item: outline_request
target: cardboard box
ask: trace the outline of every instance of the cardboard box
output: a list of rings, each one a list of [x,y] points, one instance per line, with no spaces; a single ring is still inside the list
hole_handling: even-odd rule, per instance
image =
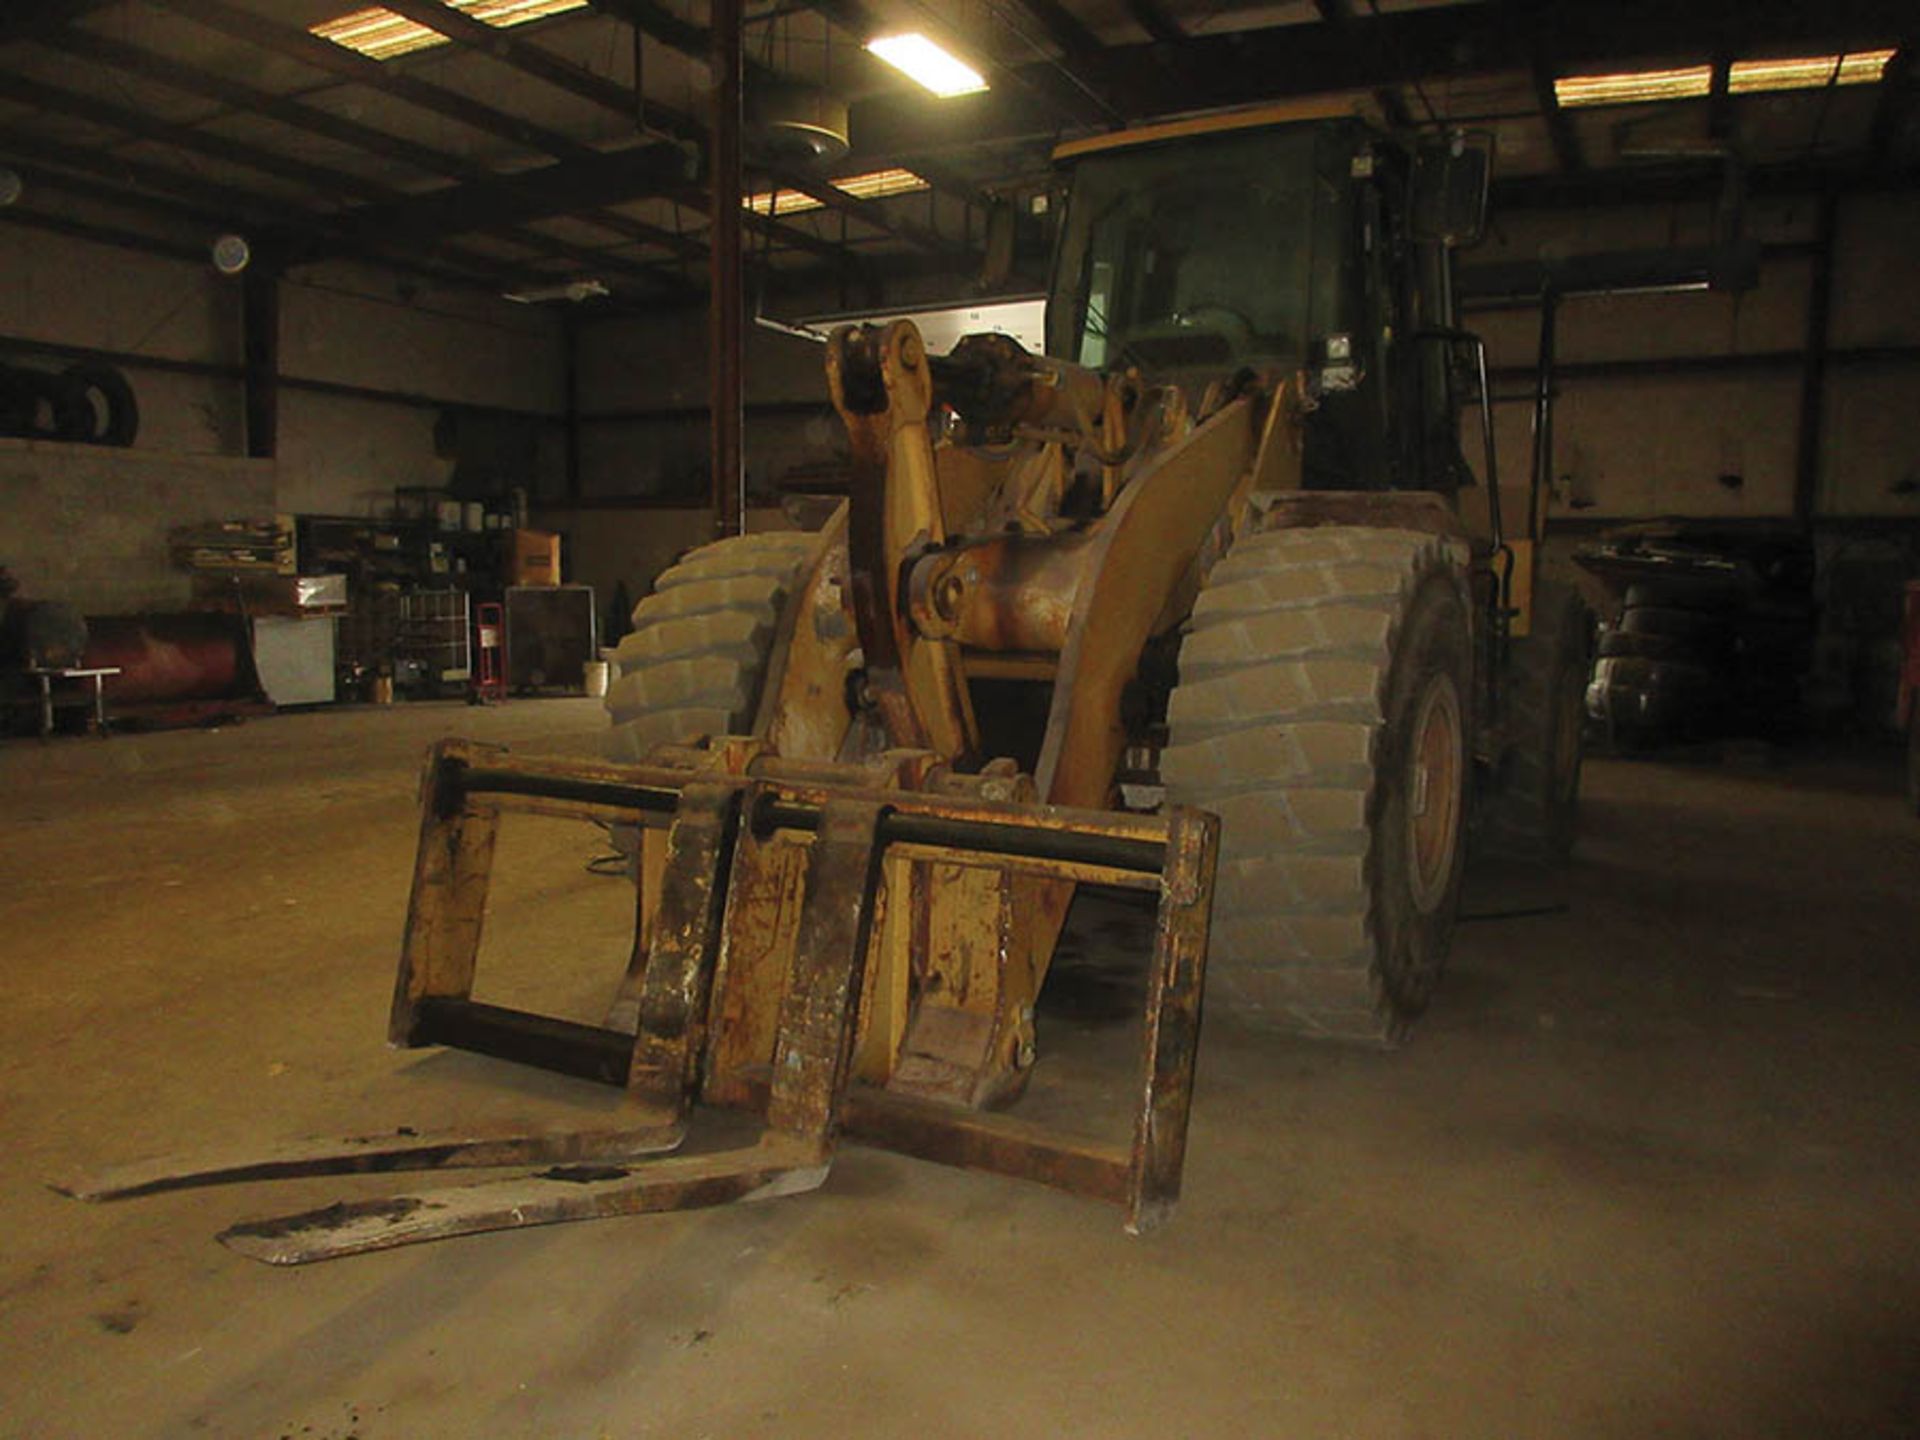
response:
[[[521,529],[513,531],[511,558],[509,568],[509,583],[516,586],[553,586],[561,583],[560,537],[554,533],[532,530]]]

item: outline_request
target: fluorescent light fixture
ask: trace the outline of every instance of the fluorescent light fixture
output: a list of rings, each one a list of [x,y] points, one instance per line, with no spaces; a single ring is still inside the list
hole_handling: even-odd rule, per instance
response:
[[[835,187],[858,199],[876,199],[928,189],[928,181],[911,171],[900,167],[832,180]]]
[[[1730,67],[1728,88],[1731,93],[1739,93],[1824,88],[1829,85],[1856,85],[1878,83],[1895,52],[1889,49],[1846,54],[1796,58],[1737,61]]]
[[[592,298],[603,297],[610,293],[608,287],[599,279],[578,279],[503,293],[502,298],[516,303],[535,304],[559,300],[580,303]]]
[[[752,194],[743,197],[743,207],[763,216],[785,216],[821,208],[822,202],[800,191],[789,189],[778,189],[771,191]]]
[[[1736,61],[1729,67],[1728,92],[1738,94],[1824,88],[1829,85],[1861,85],[1879,82],[1895,51],[1889,49],[1820,56]],[[1711,92],[1712,66],[1700,65],[1681,68],[1556,78],[1555,97],[1562,107],[1639,103],[1704,98]]]
[[[1685,68],[1557,78],[1554,83],[1556,101],[1564,107],[1638,103],[1706,97],[1711,91],[1712,68],[1709,64]]]
[[[372,58],[384,60],[447,43],[447,38],[436,31],[379,6],[359,10],[310,27],[310,33]],[[505,28],[587,7],[589,0],[442,0],[450,9],[497,28]]]
[[[922,34],[905,33],[869,40],[865,47],[873,55],[897,69],[941,98],[981,92],[989,88],[983,75]]]
[[[834,179],[827,183],[855,198],[869,200],[925,190],[929,182],[911,171],[899,167]],[[791,189],[778,189],[744,196],[743,206],[761,215],[784,216],[821,208],[823,202],[805,193]]]

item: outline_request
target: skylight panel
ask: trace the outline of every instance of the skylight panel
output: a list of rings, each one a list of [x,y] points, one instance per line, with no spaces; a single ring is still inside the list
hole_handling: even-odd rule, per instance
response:
[[[1738,60],[1729,67],[1727,89],[1732,95],[1824,88],[1830,85],[1861,85],[1879,83],[1895,51],[1884,49],[1818,56]],[[1679,68],[1561,77],[1554,81],[1556,100],[1565,108],[1707,98],[1712,89],[1712,66],[1702,64]]]
[[[1830,85],[1857,85],[1878,83],[1895,52],[1887,49],[1846,54],[1797,58],[1738,61],[1730,67],[1728,89],[1732,94],[1822,88]]]
[[[832,180],[834,187],[855,198],[866,200],[878,199],[928,189],[928,181],[910,170],[896,167]],[[784,216],[822,208],[822,202],[790,187],[743,196],[743,205],[758,214]]]
[[[374,59],[385,60],[447,43],[445,35],[379,6],[358,10],[312,27],[309,32]],[[450,9],[497,28],[506,28],[587,7],[589,0],[442,0]]]
[[[1706,97],[1711,91],[1712,68],[1709,64],[1677,69],[1653,70],[1597,75],[1560,77],[1554,83],[1556,100],[1563,107],[1572,107],[1637,103]]]

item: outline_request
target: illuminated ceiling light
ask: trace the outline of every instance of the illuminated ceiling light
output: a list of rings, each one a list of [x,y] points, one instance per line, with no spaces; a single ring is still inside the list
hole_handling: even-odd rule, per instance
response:
[[[589,278],[558,282],[548,285],[503,293],[502,299],[521,304],[536,304],[558,300],[580,303],[592,298],[605,297],[611,293],[603,281]]]
[[[1711,91],[1712,69],[1709,64],[1678,69],[1641,71],[1602,75],[1560,77],[1554,83],[1556,101],[1564,107],[1637,103],[1707,97]]]
[[[884,170],[832,180],[836,188],[859,199],[876,199],[928,189],[928,181],[908,169],[890,168]]]
[[[981,92],[990,88],[980,73],[923,35],[915,32],[871,39],[864,48],[941,98]]]
[[[743,207],[765,216],[778,215],[783,216],[821,208],[823,202],[799,191],[788,189],[778,189],[773,191],[756,193],[743,197]]]
[[[929,182],[912,171],[897,167],[858,175],[833,179],[828,183],[856,199],[871,200],[929,189]],[[743,196],[743,205],[758,214],[784,216],[821,208],[822,202],[802,192],[791,189],[779,189]]]
[[[1873,51],[1811,57],[1737,61],[1730,68],[1728,88],[1731,93],[1740,93],[1823,88],[1829,85],[1857,85],[1878,83],[1895,52],[1888,49]]]
[[[378,6],[359,10],[310,27],[310,33],[381,61],[447,43],[445,35]],[[450,9],[497,28],[505,28],[587,7],[589,0],[442,0]]]

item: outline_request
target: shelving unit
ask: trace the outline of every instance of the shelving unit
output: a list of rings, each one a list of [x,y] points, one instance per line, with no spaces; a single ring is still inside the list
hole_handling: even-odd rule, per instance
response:
[[[399,596],[398,622],[394,637],[394,676],[396,687],[417,692],[436,693],[451,689],[465,689],[472,675],[470,606],[468,592],[459,588],[405,591]]]

